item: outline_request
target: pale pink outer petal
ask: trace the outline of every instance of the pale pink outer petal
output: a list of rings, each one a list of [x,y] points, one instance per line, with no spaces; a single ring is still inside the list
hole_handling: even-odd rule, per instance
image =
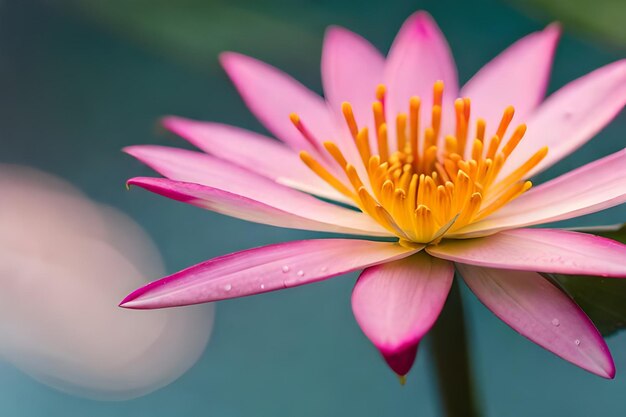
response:
[[[360,234],[370,235],[370,233],[390,235],[369,216],[360,212],[322,201],[312,196],[281,185],[244,169],[206,154],[182,149],[150,145],[141,145],[124,148],[124,150],[171,180],[188,183],[193,183],[217,189],[246,198],[291,214],[320,223],[334,225],[346,230],[351,229],[361,230]]]
[[[492,215],[480,221],[471,224],[455,232],[454,237],[474,237],[493,233],[501,230],[569,219],[609,208],[626,202],[626,149],[625,149],[576,169],[572,171],[531,189]]]
[[[433,85],[438,80],[442,80],[445,86],[444,93],[444,112],[442,126],[450,126],[454,121],[446,111],[451,109],[451,103],[458,94],[458,84],[456,68],[453,58],[445,38],[432,18],[428,13],[421,11],[410,16],[404,23],[394,41],[388,56],[385,71],[385,83],[388,89],[385,106],[390,132],[395,132],[395,124],[396,116],[400,113],[407,113],[409,109],[409,99],[413,96],[418,96],[422,98],[421,115],[421,120],[430,120],[430,112],[433,95]],[[395,146],[395,141],[390,139],[390,145]],[[444,127],[442,131],[450,131]]]
[[[163,125],[169,130],[184,138],[197,147],[205,152],[271,179],[281,184],[330,199],[353,205],[354,203],[328,185],[310,170],[301,160],[296,152],[278,141],[256,133],[232,126],[217,123],[197,121],[174,116],[170,116],[163,119]]]
[[[376,87],[383,82],[383,74],[385,63],[384,57],[375,47],[362,37],[346,29],[339,27],[330,27],[327,31],[325,36],[322,55],[321,70],[325,96],[331,109],[341,119],[343,118],[341,107],[343,102],[349,102],[352,106],[355,118],[359,128],[367,127],[371,130],[374,125],[373,121],[372,104],[376,98]],[[370,135],[371,144],[375,144],[375,135]]]
[[[220,60],[224,68],[252,113],[263,123],[265,127],[277,137],[285,142],[296,151],[305,150],[317,154],[316,148],[307,141],[293,125],[289,117],[291,113],[296,113],[315,138],[318,145],[337,136],[335,121],[328,109],[326,103],[320,96],[308,89],[290,76],[267,64],[250,57],[235,53],[228,52],[220,54]]]
[[[253,222],[279,227],[334,233],[368,236],[376,236],[387,237],[391,234],[384,229],[372,225],[370,220],[360,216],[359,213],[346,209],[346,219],[328,219],[328,222],[306,217],[244,196],[219,189],[194,183],[175,181],[163,178],[137,177],[129,180],[126,184],[138,186],[152,192],[174,200],[182,202],[229,216]],[[373,226],[373,230],[367,230],[369,226]],[[322,218],[327,213],[320,213]]]
[[[507,324],[526,338],[566,360],[588,371],[605,378],[613,378],[615,374],[615,367],[609,350],[598,330],[587,316],[568,296],[542,276],[534,272],[502,270],[478,267],[457,263],[457,268],[470,288],[486,307]]]
[[[451,239],[442,241],[439,245],[430,246],[425,249],[431,255],[452,261],[487,267],[554,273],[587,275],[611,277],[626,277],[626,245],[613,240],[584,233],[554,229],[519,229],[505,231],[482,238],[455,240]]]
[[[515,121],[524,122],[527,117],[543,99],[548,83],[553,61],[554,54],[560,33],[559,25],[550,25],[545,30],[528,35],[516,42],[489,62],[466,83],[461,90],[460,96],[471,98],[472,119],[475,123],[476,118],[483,118],[487,123],[488,138],[495,133],[505,108],[511,105],[515,108]],[[471,124],[470,132],[474,132],[475,124]]]
[[[393,361],[389,363],[393,370],[400,375],[408,373],[415,357],[416,346],[436,321],[444,305],[451,286],[454,274],[453,263],[434,258],[421,252],[405,259],[368,268],[359,277],[352,294],[352,308],[356,319],[365,334],[381,352],[385,358],[397,358],[406,352],[410,356],[402,361]]]
[[[251,295],[312,283],[376,264],[400,259],[415,253],[418,249],[408,249],[395,243],[345,239],[318,239],[281,243],[234,253],[209,260],[151,283],[135,291],[125,298],[120,305],[127,308],[144,309],[160,308],[201,303]]]
[[[499,176],[501,178],[510,173],[525,161],[541,147],[549,146],[548,155],[526,176],[531,177],[554,164],[577,149],[589,140],[615,117],[626,104],[626,59],[602,67],[568,84],[550,96],[527,120],[528,129],[524,138],[506,162]]]

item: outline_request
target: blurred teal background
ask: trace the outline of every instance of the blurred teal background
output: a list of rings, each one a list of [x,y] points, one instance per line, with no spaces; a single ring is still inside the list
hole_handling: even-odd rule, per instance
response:
[[[144,143],[187,146],[182,140],[163,133],[156,125],[160,116],[170,114],[223,122],[263,131],[246,109],[217,63],[216,54],[223,48],[247,53],[278,66],[319,92],[319,60],[324,27],[338,23],[365,36],[386,51],[404,18],[417,9],[426,9],[435,17],[450,42],[463,83],[488,60],[518,38],[547,24],[560,7],[539,8],[526,4],[523,9],[497,0],[457,1],[293,1],[289,3],[241,1],[34,1],[4,0],[0,6],[0,161],[33,166],[60,176],[81,188],[91,198],[114,206],[129,214],[147,230],[163,253],[169,273],[224,253],[275,242],[311,237],[312,233],[284,230],[246,223],[162,198],[137,189],[127,192],[123,183],[131,176],[151,175],[151,171],[119,151],[125,145]],[[78,399],[41,385],[7,364],[0,363],[0,415],[5,416],[299,416],[437,416],[441,414],[426,339],[407,384],[402,388],[355,324],[348,299],[355,276],[348,276],[309,286],[219,303],[213,336],[203,357],[186,375],[164,389],[133,401],[110,403]],[[468,315],[472,362],[480,402],[488,416],[626,416],[626,335],[620,333],[608,339],[619,373],[614,381],[607,381],[577,369],[522,338],[486,311],[465,288],[463,295]],[[577,77],[623,56],[626,45],[623,34],[608,33],[564,14],[566,30],[556,56],[550,91]],[[623,114],[596,139],[542,177],[546,178],[625,147],[626,119]],[[581,219],[576,224],[610,224],[626,220],[624,206]],[[623,3],[609,1],[615,11],[607,19],[625,11]]]

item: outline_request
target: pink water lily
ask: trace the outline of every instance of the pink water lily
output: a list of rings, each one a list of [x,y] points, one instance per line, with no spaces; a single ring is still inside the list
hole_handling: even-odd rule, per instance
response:
[[[520,39],[485,66],[463,88],[458,87],[455,65],[443,35],[429,15],[420,11],[405,21],[386,58],[367,41],[342,27],[327,30],[321,63],[325,100],[279,70],[247,56],[225,52],[220,61],[252,112],[281,142],[234,127],[173,117],[164,118],[164,125],[206,153],[156,146],[132,146],[125,150],[166,178],[133,178],[128,183],[180,201],[242,219],[276,226],[354,235],[359,238],[306,240],[255,248],[206,261],[140,288],[121,301],[124,308],[149,309],[202,303],[255,294],[306,284],[364,268],[352,292],[352,307],[358,324],[397,374],[404,377],[413,364],[419,342],[436,321],[451,287],[455,269],[477,297],[504,322],[532,341],[576,365],[602,377],[613,378],[615,371],[610,352],[593,323],[567,295],[540,273],[581,274],[610,277],[626,277],[626,245],[580,232],[525,227],[574,218],[626,202],[626,149],[535,187],[528,179],[579,148],[621,111],[626,101],[626,60],[613,63],[573,81],[543,101],[560,29],[554,25]]]

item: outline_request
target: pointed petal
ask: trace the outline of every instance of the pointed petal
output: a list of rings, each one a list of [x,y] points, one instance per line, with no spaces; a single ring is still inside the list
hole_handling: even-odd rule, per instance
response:
[[[125,298],[120,305],[127,308],[148,309],[187,305],[240,297],[312,283],[376,264],[403,258],[419,249],[409,249],[394,243],[344,239],[319,239],[281,243],[243,251],[223,256],[201,263],[149,284],[137,290]]]
[[[460,97],[470,97],[474,120],[478,117],[482,118],[487,122],[488,136],[494,135],[501,118],[503,110],[510,105],[515,106],[515,119],[523,123],[527,117],[543,99],[548,83],[553,61],[554,54],[560,33],[559,25],[550,25],[545,30],[528,35],[516,42],[489,62],[476,74],[467,83],[461,90]]]
[[[474,237],[493,233],[501,230],[569,219],[609,208],[626,202],[626,149],[625,149],[572,171],[531,189],[492,215],[480,221],[469,225],[455,232],[454,236],[461,237]]]
[[[234,193],[215,188],[194,183],[175,181],[163,178],[137,177],[129,180],[126,184],[138,186],[154,193],[182,202],[229,216],[253,222],[280,227],[324,232],[371,236],[390,236],[389,232],[376,225],[372,225],[370,217],[346,208],[338,218],[333,218],[331,211],[309,213],[316,218],[311,218],[301,215],[299,211],[293,213],[267,203]],[[321,219],[330,214],[331,217],[326,218],[327,222]],[[366,229],[371,226],[371,230]]]
[[[220,55],[220,60],[225,70],[235,85],[248,107],[267,129],[296,151],[305,150],[315,153],[317,148],[313,147],[298,131],[293,125],[289,117],[291,113],[297,113],[300,118],[319,144],[336,136],[334,121],[323,99],[286,74],[267,64],[252,58],[236,53],[228,52]]]
[[[222,159],[271,179],[281,184],[333,200],[349,204],[355,204],[336,191],[312,172],[300,159],[297,153],[292,149],[277,141],[259,134],[235,127],[217,123],[203,122],[171,116],[163,119],[163,125],[169,130],[179,135],[203,151]]]
[[[371,107],[375,99],[376,87],[383,82],[383,74],[385,61],[383,55],[365,39],[346,29],[339,27],[332,27],[327,30],[324,42],[322,57],[322,78],[325,95],[331,109],[341,117],[341,108],[342,102],[349,102],[352,106],[355,118],[359,127],[367,127],[371,129],[374,125]]]
[[[543,277],[535,272],[515,271],[484,268],[461,264],[457,264],[457,268],[469,287],[487,308],[516,331],[530,340],[566,360],[588,371],[605,378],[613,378],[615,374],[615,367],[609,350],[602,337],[586,314],[565,294]]]
[[[395,119],[399,112],[409,112],[409,99],[413,96],[419,96],[424,104],[421,108],[421,120],[429,120],[430,116],[424,119],[429,112],[433,97],[433,86],[436,81],[441,80],[445,83],[444,101],[451,102],[458,95],[458,83],[455,63],[445,38],[432,18],[428,13],[420,11],[409,17],[404,23],[394,41],[389,53],[385,70],[385,83],[388,88],[388,92],[386,100],[386,112],[390,127],[390,131],[395,132]],[[444,126],[454,120],[444,114],[442,122]],[[451,109],[449,105],[444,105],[444,110]]]
[[[170,179],[179,182],[192,183],[217,189],[271,206],[281,211],[293,214],[299,217],[327,224],[335,224],[347,228],[357,228],[365,227],[368,231],[380,232],[384,230],[365,214],[322,201],[307,194],[288,188],[244,169],[202,153],[175,148],[147,145],[127,147],[125,151]]]
[[[541,147],[548,146],[550,151],[538,166],[528,173],[529,178],[554,164],[580,147],[595,135],[619,113],[626,103],[626,58],[596,70],[568,84],[550,96],[533,114],[527,121],[528,129],[524,138],[506,162],[499,176],[502,178],[517,168]]]
[[[449,262],[434,258],[421,252],[402,260],[375,266],[367,269],[359,277],[352,294],[352,307],[356,319],[365,334],[378,348],[394,371],[399,375],[405,375],[409,370],[415,357],[417,345],[426,332],[432,327],[442,309],[450,289],[454,273],[453,265]]]
[[[484,238],[453,240],[444,240],[441,244],[425,248],[429,254],[452,261],[487,267],[568,274],[576,274],[613,277],[626,277],[626,245],[613,240],[588,234],[554,229],[519,229],[504,231]]]

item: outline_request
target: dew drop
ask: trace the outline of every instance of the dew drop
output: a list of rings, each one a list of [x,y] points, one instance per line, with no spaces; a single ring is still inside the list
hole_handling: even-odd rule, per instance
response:
[[[577,338],[574,342],[576,346],[579,346],[581,343],[582,342],[578,339]]]
[[[261,289],[265,289],[265,285],[263,284],[261,284],[260,287]]]
[[[290,270],[289,266],[286,266],[286,265],[282,267],[282,272],[285,273],[289,272]]]
[[[328,271],[328,267],[327,266],[323,266],[321,269],[321,272],[325,272],[324,273]]]
[[[556,318],[555,318],[551,320],[552,325],[553,325],[557,327],[560,326],[560,321]]]
[[[226,291],[230,291],[232,289],[232,285],[231,284],[227,284],[224,286],[224,290]]]
[[[303,277],[305,274],[306,273],[302,270],[299,270],[297,273],[297,274],[299,277]]]

